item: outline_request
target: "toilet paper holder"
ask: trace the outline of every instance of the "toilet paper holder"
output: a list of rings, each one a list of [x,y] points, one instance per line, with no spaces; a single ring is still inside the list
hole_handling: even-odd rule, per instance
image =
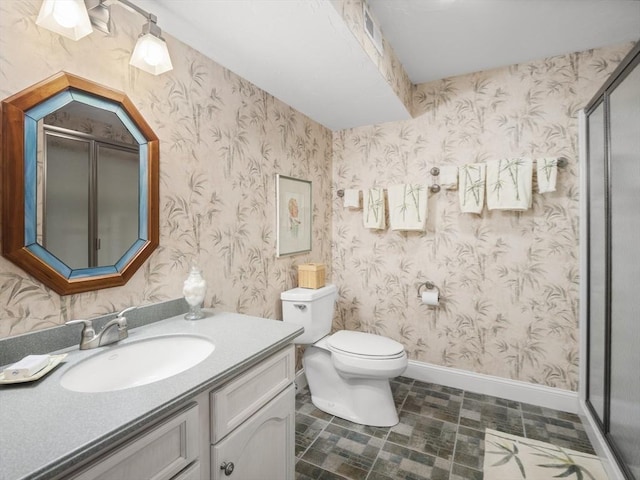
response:
[[[436,289],[437,291],[437,288],[433,282],[427,281],[425,282],[420,284],[417,289],[417,298],[421,298],[422,293],[421,291],[423,287],[427,290],[431,290]]]

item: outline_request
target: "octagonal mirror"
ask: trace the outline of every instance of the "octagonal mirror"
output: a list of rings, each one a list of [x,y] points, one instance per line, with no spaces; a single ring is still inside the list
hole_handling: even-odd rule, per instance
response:
[[[2,254],[61,295],[124,285],[158,245],[159,140],[125,94],[66,73],[62,72],[2,101]]]

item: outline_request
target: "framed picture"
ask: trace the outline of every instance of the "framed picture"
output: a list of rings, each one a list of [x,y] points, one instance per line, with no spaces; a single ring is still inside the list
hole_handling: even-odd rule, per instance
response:
[[[312,218],[312,182],[276,174],[277,222],[277,257],[307,252],[311,250]]]

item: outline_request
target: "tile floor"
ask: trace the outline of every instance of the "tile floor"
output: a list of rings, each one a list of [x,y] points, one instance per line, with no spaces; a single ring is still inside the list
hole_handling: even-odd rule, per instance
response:
[[[396,405],[399,411],[400,424],[389,428],[369,427],[355,424],[320,411],[311,402],[309,390],[304,388],[296,395],[296,480],[396,480],[474,480],[483,478],[482,470],[484,455],[484,429],[489,428],[589,453],[594,453],[580,420],[576,415],[480,394],[399,377],[391,382]]]

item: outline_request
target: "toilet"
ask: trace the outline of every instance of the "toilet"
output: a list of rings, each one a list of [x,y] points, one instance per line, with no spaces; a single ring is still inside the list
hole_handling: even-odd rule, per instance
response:
[[[283,321],[304,326],[304,333],[295,339],[295,343],[307,346],[303,358],[303,364],[313,403],[320,410],[355,423],[372,426],[385,427],[396,425],[399,421],[388,379],[401,375],[407,367],[408,361],[403,345],[383,336],[360,332],[343,330],[330,335],[337,290],[336,286],[330,284],[318,289],[295,288],[281,293]]]

